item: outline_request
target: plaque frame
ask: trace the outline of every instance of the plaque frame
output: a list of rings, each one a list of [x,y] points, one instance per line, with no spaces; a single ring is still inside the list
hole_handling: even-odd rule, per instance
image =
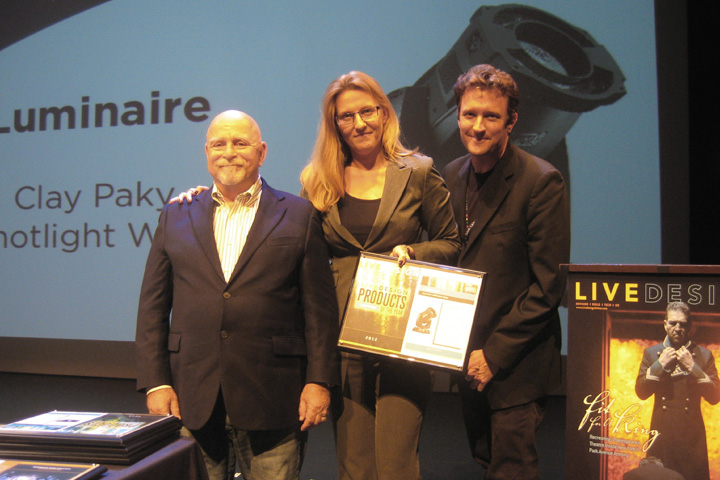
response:
[[[398,258],[369,252],[360,252],[343,316],[338,346],[343,351],[365,355],[423,364],[442,371],[462,372],[467,360],[467,350],[476,310],[480,302],[486,273],[472,270],[413,260],[409,260],[403,267],[398,267]]]

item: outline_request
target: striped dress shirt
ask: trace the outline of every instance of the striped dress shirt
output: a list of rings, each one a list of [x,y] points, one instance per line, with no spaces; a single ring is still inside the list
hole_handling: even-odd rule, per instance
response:
[[[242,252],[247,236],[256,215],[262,191],[262,182],[259,175],[257,181],[245,192],[237,196],[233,202],[226,201],[220,191],[213,184],[212,197],[216,204],[214,214],[214,234],[217,248],[225,280],[228,281]]]

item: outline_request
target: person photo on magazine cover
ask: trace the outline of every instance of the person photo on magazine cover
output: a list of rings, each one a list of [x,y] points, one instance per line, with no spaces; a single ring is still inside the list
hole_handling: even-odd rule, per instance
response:
[[[666,467],[679,472],[688,479],[699,480],[709,480],[709,471],[705,427],[701,410],[701,397],[713,406],[720,401],[720,383],[714,357],[711,352],[690,339],[692,317],[689,306],[682,302],[672,302],[667,307],[663,325],[666,335],[662,343],[646,348],[636,381],[635,390],[639,398],[645,400],[654,394],[654,404],[650,428],[660,433],[646,454],[659,458]]]

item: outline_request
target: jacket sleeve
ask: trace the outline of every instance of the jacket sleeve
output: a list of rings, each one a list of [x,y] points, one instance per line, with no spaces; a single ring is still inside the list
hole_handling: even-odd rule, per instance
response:
[[[644,352],[642,363],[641,363],[635,385],[635,391],[638,397],[643,401],[653,395],[657,391],[661,384],[662,377],[669,377],[669,374],[662,369],[657,359],[652,359],[652,349],[648,348]]]
[[[698,364],[697,358],[695,368],[700,368],[704,374],[698,379],[698,385],[701,396],[712,405],[717,405],[720,401],[720,381],[714,357],[710,351],[702,348],[701,352],[702,364]]]
[[[570,258],[570,217],[567,193],[562,176],[559,171],[552,169],[544,172],[535,182],[529,200],[526,217],[526,230],[527,258],[531,283],[515,299],[509,312],[501,317],[497,326],[487,339],[483,348],[488,359],[495,365],[503,369],[509,369],[518,361],[533,344],[543,337],[554,318],[565,288],[565,277],[560,268],[560,264],[568,263]]]
[[[172,266],[168,256],[163,247],[167,212],[163,208],[148,256],[141,288],[138,310],[135,345],[136,351],[137,373],[137,388],[142,391],[160,385],[172,385],[167,342],[169,329],[170,313],[172,306],[173,295],[172,278]]]
[[[423,167],[424,177],[422,192],[421,220],[423,229],[427,232],[427,241],[410,245],[415,251],[415,256],[417,260],[456,266],[460,248],[460,242],[458,232],[450,202],[450,196],[444,180],[433,166],[431,160],[428,165]]]
[[[332,386],[339,384],[339,369],[336,349],[339,332],[338,320],[338,308],[334,285],[329,263],[328,250],[323,237],[320,214],[314,209],[309,219],[300,279],[305,322],[305,336],[308,362],[305,381],[325,384]]]

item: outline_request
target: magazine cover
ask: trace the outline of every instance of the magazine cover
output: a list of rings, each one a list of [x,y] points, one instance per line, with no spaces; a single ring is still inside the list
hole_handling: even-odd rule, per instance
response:
[[[698,266],[630,266],[570,265],[568,280],[568,327],[566,465],[567,478],[622,480],[650,478],[675,478],[668,470],[680,473],[687,480],[720,480],[720,382],[718,378],[718,359],[720,355],[720,267]]]
[[[362,252],[359,259],[353,283],[347,303],[338,344],[341,348],[359,353],[368,353],[424,363],[441,369],[462,370],[466,355],[467,345],[484,277],[484,273],[410,260],[402,268],[398,267],[397,258]]]
[[[88,480],[99,477],[108,468],[95,464],[81,464],[38,462],[0,459],[0,480]]]

